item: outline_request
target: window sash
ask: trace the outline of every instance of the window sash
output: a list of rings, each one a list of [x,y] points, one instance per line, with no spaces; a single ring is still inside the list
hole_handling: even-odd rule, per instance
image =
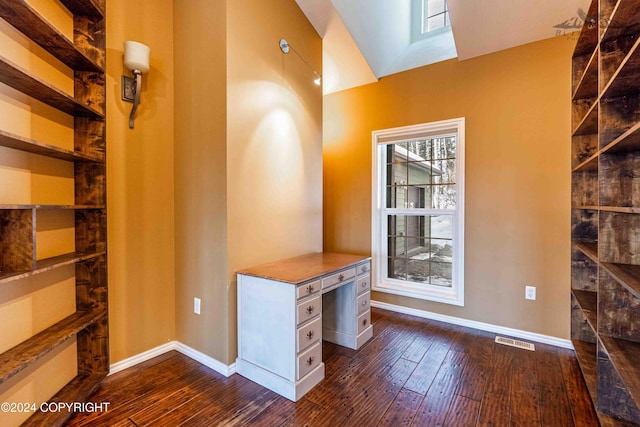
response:
[[[455,242],[457,241],[456,228],[456,216],[455,212],[439,213],[433,216],[451,216],[452,234],[451,239],[432,237],[426,237],[430,242],[434,240],[450,240],[452,248],[452,260],[451,265],[452,271],[451,286],[446,286],[408,280],[402,280],[389,276],[388,262],[390,258],[395,258],[399,259],[406,258],[408,261],[408,249],[403,256],[393,256],[390,253],[389,239],[391,238],[420,239],[422,236],[412,236],[408,235],[402,236],[398,236],[390,234],[388,229],[389,217],[397,214],[393,213],[386,213],[382,215],[381,226],[381,233],[384,239],[381,243],[381,253],[380,260],[382,264],[381,269],[382,274],[381,278],[383,283],[391,282],[400,285],[404,284],[407,285],[421,287],[428,287],[434,289],[453,289],[455,285],[456,273],[454,268],[457,257],[457,250]],[[414,216],[422,218],[432,216],[412,213],[410,216]],[[429,263],[437,263],[437,261],[429,261]]]

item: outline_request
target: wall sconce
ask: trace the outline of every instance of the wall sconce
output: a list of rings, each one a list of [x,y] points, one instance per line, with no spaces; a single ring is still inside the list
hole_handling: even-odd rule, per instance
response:
[[[149,63],[150,48],[144,44],[134,41],[126,41],[124,44],[125,55],[124,56],[124,66],[131,71],[134,77],[122,76],[122,100],[134,103],[131,112],[129,120],[129,127],[133,129],[136,110],[140,102],[140,98],[142,79],[142,74],[148,72],[150,68]]]
[[[284,38],[279,41],[279,46],[281,50],[284,54],[288,54],[292,50],[303,62],[313,73],[315,77],[313,81],[315,85],[320,86],[322,82],[321,75],[316,72],[311,66]]]

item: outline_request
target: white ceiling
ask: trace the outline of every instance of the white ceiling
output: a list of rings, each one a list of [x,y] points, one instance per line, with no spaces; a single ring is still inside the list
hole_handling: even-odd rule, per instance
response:
[[[590,0],[448,0],[453,33],[446,33],[434,38],[411,43],[410,26],[411,0],[295,0],[323,39],[323,90],[325,94],[373,82],[381,77],[455,57],[447,47],[453,37],[459,61],[574,31],[573,28],[555,27],[564,23],[573,23],[580,15],[579,9],[587,10]]]

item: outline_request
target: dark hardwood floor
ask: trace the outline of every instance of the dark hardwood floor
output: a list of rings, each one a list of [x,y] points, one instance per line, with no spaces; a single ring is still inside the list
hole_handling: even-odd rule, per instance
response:
[[[288,426],[496,426],[599,426],[573,351],[536,343],[536,352],[495,344],[493,334],[376,309],[372,309],[374,338],[357,351],[324,342],[323,349],[326,372],[325,379],[298,402],[294,403],[236,374],[227,378],[176,352],[168,353],[107,378],[102,388],[92,398],[92,402],[110,402],[109,411],[79,414],[69,421],[68,426],[215,426],[219,425]]]

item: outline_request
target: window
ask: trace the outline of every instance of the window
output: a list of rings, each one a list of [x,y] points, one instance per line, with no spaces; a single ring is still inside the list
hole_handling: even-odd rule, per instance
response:
[[[412,28],[411,33],[413,41],[418,41],[444,31],[450,31],[451,22],[448,7],[447,0],[412,0]]]
[[[464,211],[464,118],[373,132],[373,158],[375,163],[373,177],[372,244],[374,261],[373,284],[374,290],[459,305],[463,305]]]
[[[421,33],[428,33],[450,25],[450,21],[447,2],[446,0],[421,0]]]

